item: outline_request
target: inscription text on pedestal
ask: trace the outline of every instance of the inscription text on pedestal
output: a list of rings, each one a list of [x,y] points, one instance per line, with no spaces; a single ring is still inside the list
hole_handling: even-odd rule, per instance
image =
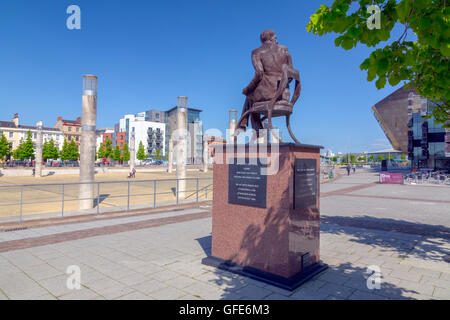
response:
[[[317,208],[318,179],[318,176],[316,170],[316,159],[295,159],[294,170],[294,209],[305,208]]]
[[[258,162],[258,164],[229,164],[229,178],[228,199],[228,203],[255,207],[266,208],[267,177],[267,175],[262,175],[261,172],[263,165]],[[236,158],[234,163],[239,163]]]

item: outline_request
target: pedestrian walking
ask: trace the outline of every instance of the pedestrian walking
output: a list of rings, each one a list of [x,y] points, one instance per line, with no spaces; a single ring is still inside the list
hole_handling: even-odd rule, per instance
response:
[[[352,165],[353,173],[357,172],[356,171],[356,165],[354,164]]]
[[[349,163],[346,168],[347,169],[348,177],[350,175],[351,167]]]

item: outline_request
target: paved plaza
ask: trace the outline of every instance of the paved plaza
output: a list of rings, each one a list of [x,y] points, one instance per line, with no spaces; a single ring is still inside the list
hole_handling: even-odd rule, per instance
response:
[[[0,299],[295,299],[450,299],[450,187],[392,185],[379,185],[377,173],[364,171],[321,185],[321,259],[329,268],[292,292],[200,264],[202,259],[211,253],[211,205],[207,203],[168,211],[43,226],[21,230],[0,231]],[[66,284],[68,279],[67,268],[73,265],[79,266],[81,273],[81,290],[70,290]],[[368,266],[380,268],[381,276],[380,288],[368,289]]]
[[[75,183],[79,182],[79,175],[71,174],[57,174],[37,178],[30,176],[6,176],[0,177],[0,213],[0,221],[18,221],[20,214],[20,210],[25,218],[52,216],[59,216],[63,210],[65,215],[78,214],[79,185]],[[124,210],[128,205],[132,208],[153,206],[155,192],[156,194],[156,205],[176,203],[176,173],[168,173],[162,168],[151,169],[137,168],[136,178],[124,180],[129,172],[123,170],[123,172],[112,171],[104,172],[99,168],[95,178],[95,182],[103,182],[100,186],[94,185],[94,203],[99,203],[99,211],[106,212],[113,210]],[[187,171],[186,191],[188,191],[186,201],[202,200],[212,197],[212,171],[204,173],[196,169]],[[18,185],[34,184],[21,189]],[[130,182],[130,197],[128,200],[128,182]],[[19,204],[21,197],[24,203],[21,208]],[[198,186],[195,178],[199,178]],[[156,185],[153,180],[157,180]],[[197,196],[197,187],[199,191]]]

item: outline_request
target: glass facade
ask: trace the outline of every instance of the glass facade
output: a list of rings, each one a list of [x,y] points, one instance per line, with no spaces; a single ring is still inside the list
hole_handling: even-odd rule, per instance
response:
[[[424,118],[430,114],[433,107],[432,103],[428,102],[428,111],[425,113],[423,105],[420,111],[412,114],[411,121],[409,125],[409,129],[412,133],[412,139],[409,140],[409,150],[414,150],[408,154],[414,168],[432,168],[438,170],[450,170],[450,157],[446,157],[446,152],[447,144],[445,140],[446,138],[446,131],[442,126],[442,124],[437,124],[434,122],[434,118]]]

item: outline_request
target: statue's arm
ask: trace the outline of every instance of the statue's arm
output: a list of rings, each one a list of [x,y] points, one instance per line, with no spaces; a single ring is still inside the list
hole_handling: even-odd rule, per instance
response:
[[[298,99],[300,95],[301,91],[301,83],[299,71],[293,67],[292,59],[286,46],[285,50],[287,58],[288,72],[288,78],[297,80],[293,95],[291,99],[291,103],[294,104]]]
[[[263,76],[263,65],[260,58],[258,53],[253,51],[252,56],[252,62],[255,70],[255,74],[253,78],[247,87],[243,89],[243,95],[247,95],[256,89],[257,86],[261,80]]]

